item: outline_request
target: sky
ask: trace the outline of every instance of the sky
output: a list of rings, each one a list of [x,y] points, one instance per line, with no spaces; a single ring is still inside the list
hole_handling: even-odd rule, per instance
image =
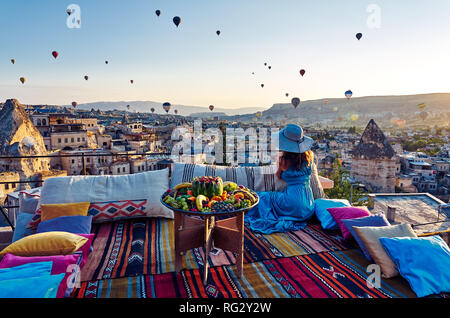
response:
[[[296,96],[303,100],[327,98],[343,98],[345,90],[352,89],[354,96],[397,95],[449,92],[450,54],[450,0],[419,1],[415,0],[344,0],[160,0],[69,0],[0,0],[0,101],[15,97],[23,104],[45,104],[68,105],[73,101],[84,103],[100,101],[129,101],[146,100],[207,107],[211,104],[221,108],[262,107],[267,109],[275,103],[289,102],[291,97]],[[80,28],[68,28],[66,8],[71,4],[80,6]],[[182,18],[178,29],[172,21],[174,15]],[[60,53],[55,60],[50,53],[55,50]],[[364,35],[359,42],[355,36],[359,32]],[[22,85],[18,79],[23,76],[27,82]],[[299,69],[305,69],[306,73],[302,78]],[[158,18],[154,12],[161,9],[161,14]],[[216,29],[221,31],[220,37],[216,35]],[[17,60],[13,66],[11,59]],[[264,63],[271,66],[270,71]]]

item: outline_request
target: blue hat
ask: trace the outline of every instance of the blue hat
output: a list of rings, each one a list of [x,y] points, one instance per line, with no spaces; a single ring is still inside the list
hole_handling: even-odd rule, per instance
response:
[[[303,134],[303,129],[299,126],[294,124],[290,124],[286,126],[286,127],[279,131],[278,138],[278,146],[279,150],[287,152],[296,153],[303,153],[311,149],[313,143],[313,139]]]

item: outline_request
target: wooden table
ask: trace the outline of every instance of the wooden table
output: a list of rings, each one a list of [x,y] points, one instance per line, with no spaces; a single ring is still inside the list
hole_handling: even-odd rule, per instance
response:
[[[174,210],[175,253],[175,269],[177,273],[181,271],[182,265],[182,256],[185,251],[195,248],[201,247],[205,247],[203,282],[206,285],[208,273],[208,256],[213,247],[215,247],[236,253],[236,265],[238,276],[242,276],[244,242],[244,214],[249,210],[243,210],[236,212],[203,213],[200,217],[200,213],[193,213],[186,211]],[[229,217],[225,219],[216,220],[218,215]]]

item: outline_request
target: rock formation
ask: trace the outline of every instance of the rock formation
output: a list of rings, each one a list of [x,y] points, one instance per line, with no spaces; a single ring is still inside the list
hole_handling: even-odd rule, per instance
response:
[[[15,99],[8,99],[0,112],[0,155],[7,156],[32,156],[47,155],[47,153],[42,136],[30,119],[23,106]],[[49,158],[43,158],[21,159],[11,158],[0,158],[0,172],[13,171],[19,172],[23,177],[27,178],[34,175],[38,172],[49,170]]]
[[[396,174],[399,168],[398,160],[392,147],[384,134],[372,118],[362,135],[360,142],[352,151],[352,157],[351,177],[357,181],[363,183],[371,188],[373,192],[384,192],[391,193],[395,191],[395,182]]]

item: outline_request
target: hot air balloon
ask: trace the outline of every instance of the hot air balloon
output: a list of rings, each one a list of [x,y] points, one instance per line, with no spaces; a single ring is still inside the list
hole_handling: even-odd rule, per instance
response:
[[[261,87],[264,88],[264,84],[261,84]]]
[[[285,96],[288,97],[289,95],[289,93],[286,93]]]
[[[154,114],[155,108],[152,107],[151,110],[152,114],[153,112]]]
[[[57,51],[53,51],[52,54],[52,56],[56,59],[58,57],[59,53]]]
[[[358,120],[359,116],[358,114],[352,114],[350,118],[353,122],[354,121]]]
[[[338,111],[338,107],[335,107],[334,106],[333,111],[337,112]]]
[[[22,84],[24,84],[26,80],[26,78],[24,77],[20,77],[20,80]]]
[[[257,118],[261,118],[263,114],[261,113],[263,112],[257,112],[256,115]]]
[[[264,63],[264,66],[267,66],[267,63]]]
[[[160,16],[161,12],[160,10],[156,10],[155,12],[158,17]]]
[[[178,110],[176,108],[174,111],[175,114],[178,114]]]
[[[134,80],[130,80],[130,83],[133,84],[134,82]]]
[[[362,33],[357,33],[356,36],[356,37],[359,41],[362,37]]]
[[[271,66],[268,66],[269,71],[271,68]]]
[[[105,63],[106,64],[110,63],[106,60]]]
[[[418,103],[418,108],[423,111],[426,107],[426,104],[424,103],[420,103],[419,105]]]
[[[349,90],[345,92],[345,95],[347,99],[350,99],[351,98],[353,93],[351,92],[353,91]]]
[[[16,60],[15,59],[11,59],[11,63],[14,64],[15,64]]]
[[[68,8],[66,11],[67,14],[70,15],[72,14],[72,9]]]
[[[89,77],[86,75],[85,74],[84,79],[87,81]]]
[[[300,103],[300,99],[297,97],[293,97],[295,98],[292,98],[291,102],[294,107],[297,108],[297,107]]]
[[[221,32],[220,30],[217,30],[216,33],[218,36],[222,33]]]
[[[210,105],[209,107],[210,111],[213,111],[214,109],[214,105]]]
[[[304,76],[305,72],[304,68],[303,70],[302,68],[300,71],[301,76]]]
[[[325,100],[324,103],[326,106],[328,104],[328,100]]]
[[[78,103],[77,105],[77,102],[73,101],[72,103],[72,107],[75,107],[73,108],[77,107]]]
[[[169,102],[165,102],[164,104],[163,102],[163,108],[166,112],[167,113],[168,113],[171,107],[171,104]]]
[[[402,119],[398,119],[396,122],[396,123],[399,127],[403,127],[406,123],[406,120]]]
[[[173,19],[174,24],[178,27],[181,21],[181,18],[177,16],[176,15]]]
[[[130,109],[130,105],[128,105],[126,106],[128,110]]]

